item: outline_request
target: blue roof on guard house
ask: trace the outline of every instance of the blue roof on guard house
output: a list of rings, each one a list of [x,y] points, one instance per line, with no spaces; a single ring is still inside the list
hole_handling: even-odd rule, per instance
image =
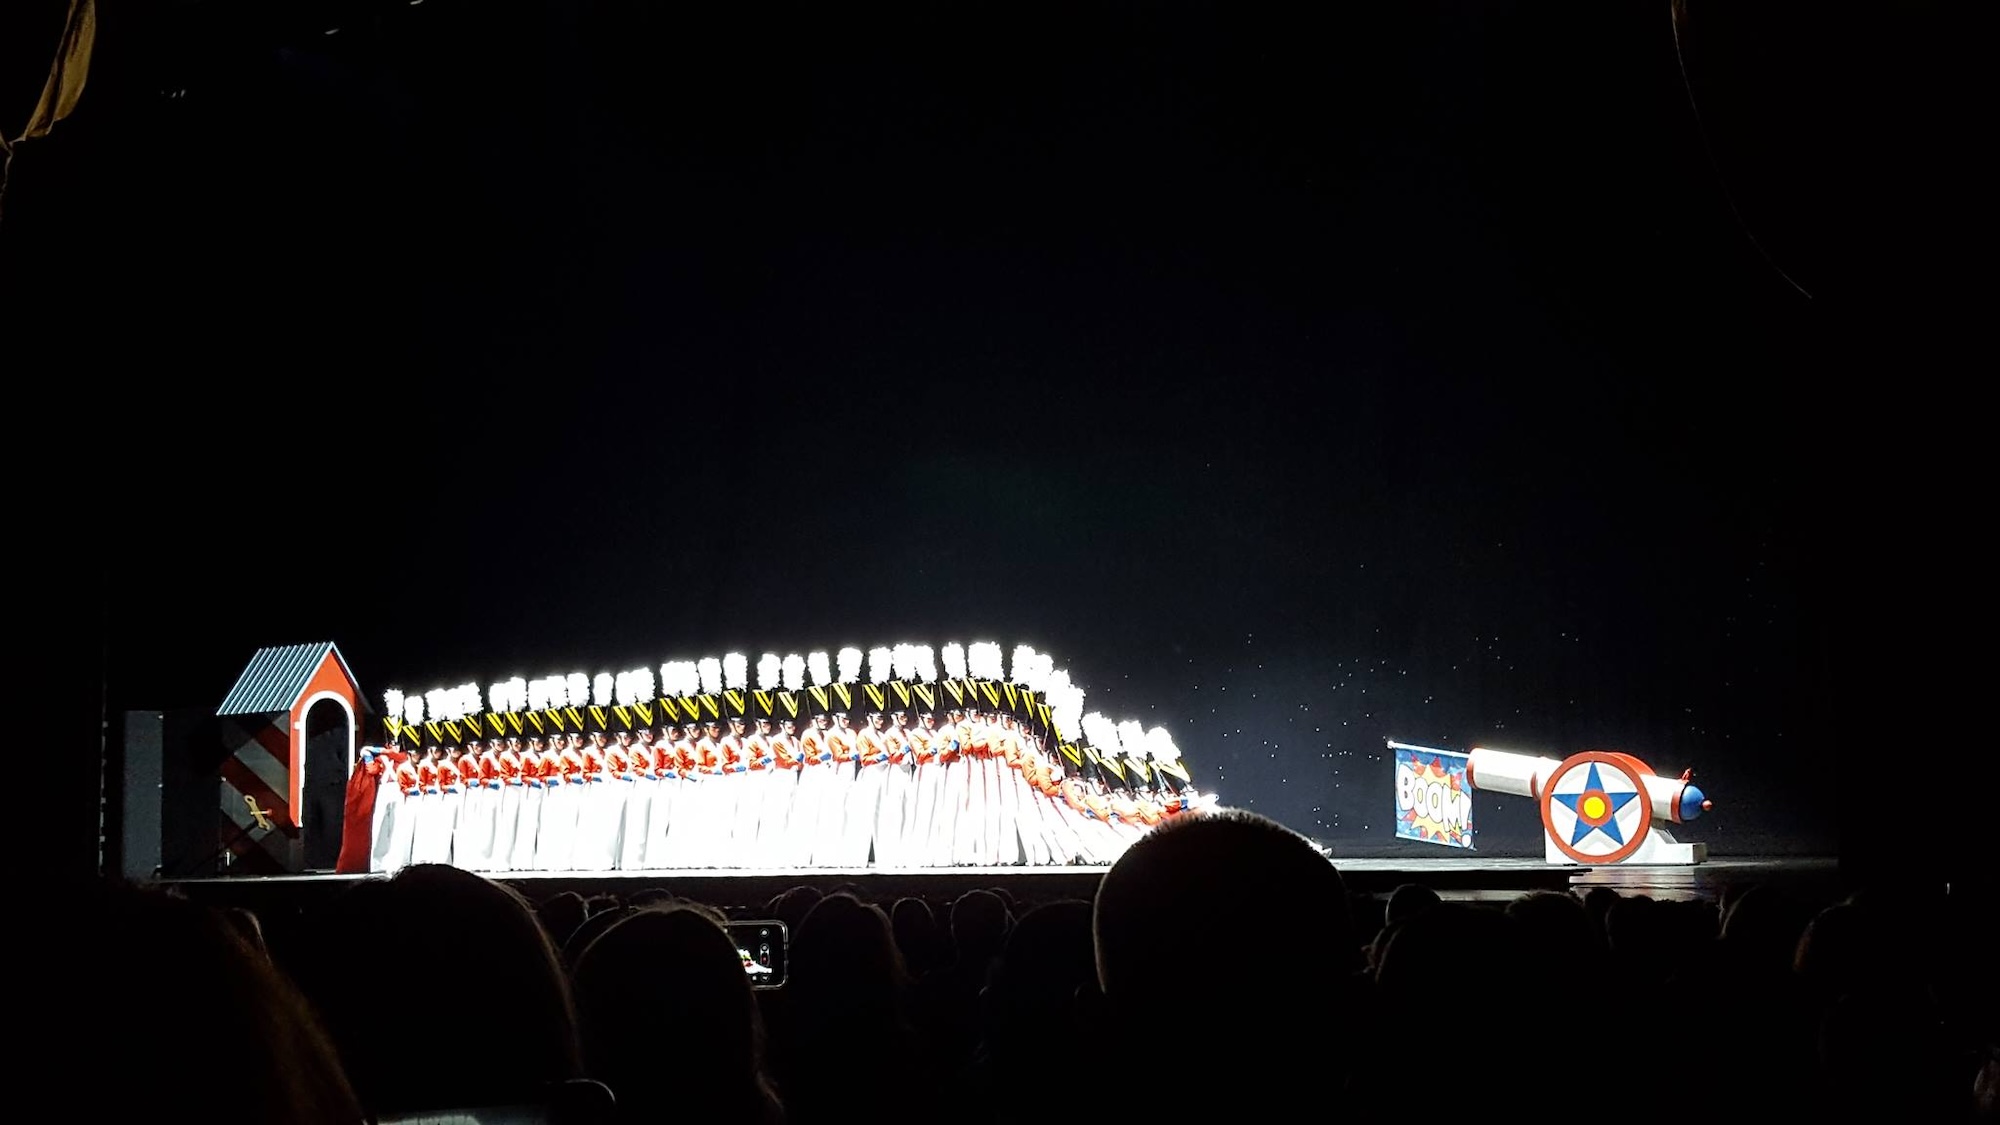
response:
[[[261,648],[252,658],[216,712],[218,717],[286,711],[295,705],[329,651],[352,680],[351,670],[332,641]]]

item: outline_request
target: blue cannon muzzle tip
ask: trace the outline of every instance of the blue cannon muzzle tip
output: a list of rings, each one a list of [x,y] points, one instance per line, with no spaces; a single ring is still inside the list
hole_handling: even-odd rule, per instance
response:
[[[1684,787],[1679,803],[1680,820],[1685,822],[1697,819],[1709,805],[1704,793],[1696,785],[1690,784]]]

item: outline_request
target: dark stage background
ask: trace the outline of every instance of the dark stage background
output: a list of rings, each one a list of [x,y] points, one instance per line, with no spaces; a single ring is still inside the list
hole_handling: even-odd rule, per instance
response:
[[[1626,4],[1375,5],[1319,13],[1228,5],[679,6],[426,0],[420,4],[103,4],[99,52],[80,112],[16,160],[1,227],[13,362],[37,403],[17,428],[49,444],[17,471],[54,549],[29,587],[48,638],[34,654],[65,745],[91,756],[98,715],[217,704],[258,646],[333,639],[370,693],[765,650],[989,639],[1051,650],[1108,714],[1168,725],[1205,784],[1349,851],[1389,844],[1386,739],[1554,753],[1618,747],[1670,773],[1692,765],[1719,805],[1691,835],[1727,852],[1824,852],[1863,840],[1840,817],[1910,730],[1956,723],[1954,671],[1912,666],[1913,632],[1976,608],[1954,592],[1967,561],[1920,548],[1971,474],[1942,342],[1970,301],[1952,251],[1974,237],[1960,11],[1926,4],[1850,13],[1809,6]],[[1484,848],[1538,849],[1530,801],[1480,801]],[[8,121],[33,102],[43,55],[9,34]]]

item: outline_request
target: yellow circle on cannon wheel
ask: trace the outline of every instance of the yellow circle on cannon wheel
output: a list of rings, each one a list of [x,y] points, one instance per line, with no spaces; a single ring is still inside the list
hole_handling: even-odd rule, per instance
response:
[[[1583,814],[1586,820],[1595,821],[1602,819],[1606,811],[1606,802],[1603,797],[1594,794],[1587,797],[1582,803]]]

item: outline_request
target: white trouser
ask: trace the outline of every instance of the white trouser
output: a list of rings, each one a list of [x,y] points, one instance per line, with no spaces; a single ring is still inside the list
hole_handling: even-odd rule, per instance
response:
[[[536,847],[537,869],[544,871],[567,871],[572,869],[581,796],[584,788],[582,784],[563,779],[545,787],[542,814]]]
[[[622,835],[625,801],[630,789],[617,778],[593,778],[586,783],[583,810],[580,815],[578,840],[579,854],[575,862],[577,869],[599,871],[614,869],[622,851]]]
[[[545,797],[544,787],[539,784],[529,785],[525,783],[520,786],[520,794],[514,828],[513,842],[508,857],[508,870],[529,871],[537,869],[537,843]]]
[[[706,867],[736,867],[736,858],[733,844],[740,793],[740,777],[726,771],[707,776],[704,783],[706,787],[708,823],[706,837],[708,841]]]
[[[1084,854],[1071,827],[1062,815],[1062,803],[1059,798],[1049,796],[1035,788],[1034,792],[1044,822],[1047,827],[1054,852],[1054,861],[1060,863],[1081,862]]]
[[[858,765],[848,794],[843,828],[845,860],[843,866],[862,867],[868,865],[877,825],[877,817],[887,779],[886,764]]]
[[[1105,862],[1101,855],[1100,842],[1092,822],[1059,796],[1052,800],[1052,805],[1065,828],[1068,836],[1079,857],[1088,864],[1097,865]]]
[[[816,796],[817,820],[811,846],[810,864],[815,867],[838,867],[845,863],[845,807],[854,768],[852,762],[829,760],[821,766],[822,776],[820,791]]]
[[[954,801],[957,829],[953,860],[956,865],[972,866],[983,865],[986,823],[984,760],[975,756],[966,756],[954,769],[954,775],[959,783],[960,797]]]
[[[757,774],[762,794],[762,804],[758,819],[757,862],[761,867],[782,867],[791,864],[792,858],[788,852],[789,821],[799,782],[799,770],[774,765]]]
[[[1037,789],[1031,788],[1032,795],[1049,840],[1052,863],[1065,864],[1083,859],[1083,854],[1067,824],[1062,817],[1059,803]]]
[[[1045,809],[1043,796],[1033,785],[1025,772],[1016,772],[1017,803],[1023,811],[1024,842],[1028,842],[1026,832],[1032,827],[1034,841],[1028,861],[1032,864],[1044,866],[1061,862],[1061,845]]]
[[[459,804],[456,794],[425,792],[420,800],[417,832],[413,850],[413,863],[450,863],[452,839]]]
[[[831,778],[831,762],[802,765],[787,823],[786,865],[797,867],[809,867],[813,865],[820,824],[821,801],[827,785]]]
[[[1036,809],[1025,801],[1024,794],[1025,782],[1019,770],[1002,762],[1003,805],[1006,821],[1012,827],[1006,836],[1012,843],[1014,854],[1004,862],[1022,862],[1038,866],[1046,864],[1046,847]]]
[[[642,870],[652,866],[645,852],[650,839],[650,815],[661,783],[649,775],[632,780],[622,779],[617,783],[624,787],[626,793],[622,820],[621,847],[618,865],[623,870]]]
[[[1019,772],[1002,756],[997,755],[991,760],[994,768],[994,785],[998,815],[996,863],[1010,865],[1023,861],[1034,851],[1026,842],[1026,826],[1020,820],[1021,811],[1018,801]]]
[[[1128,847],[1142,837],[1145,830],[1143,825],[1120,818],[1109,820],[1108,825],[1116,836]]]
[[[594,844],[592,858],[595,870],[616,869],[622,856],[626,806],[632,790],[631,784],[618,777],[613,777],[591,783],[597,795],[593,810],[597,823],[593,830]]]
[[[957,866],[960,862],[960,822],[967,819],[964,815],[968,790],[967,780],[968,760],[961,757],[946,764],[940,785],[933,829],[935,841],[935,861],[940,866]]]
[[[990,756],[978,759],[976,775],[973,780],[974,796],[978,809],[978,816],[973,849],[973,862],[984,865],[993,865],[997,860],[1000,810],[997,789],[997,775],[994,770],[995,762]]]
[[[913,805],[915,795],[913,765],[906,761],[892,761],[874,768],[885,774],[876,816],[875,841],[876,865],[902,867],[911,864],[908,840],[909,825],[914,816]]]
[[[704,777],[705,792],[709,799],[706,806],[707,826],[705,837],[707,841],[705,867],[728,867],[734,865],[731,844],[738,793],[736,776],[725,773],[717,773]]]
[[[669,829],[669,847],[678,867],[699,868],[708,865],[710,848],[707,834],[710,829],[709,809],[712,803],[711,788],[714,778],[697,770],[683,774],[680,790],[675,797],[675,817]]]
[[[919,763],[914,767],[912,783],[912,810],[910,820],[906,826],[907,853],[906,862],[914,866],[934,866],[934,824],[938,802],[938,791],[943,775],[943,768],[933,760]]]
[[[371,826],[371,844],[370,871],[393,872],[411,863],[417,803],[416,798],[407,796],[399,785],[392,782],[379,789]]]
[[[473,782],[459,795],[460,812],[453,833],[453,864],[467,870],[485,871],[490,864],[492,845],[491,836],[494,820],[487,798],[490,792],[481,783]]]
[[[671,827],[674,817],[678,815],[678,800],[682,784],[677,773],[674,777],[662,777],[653,782],[654,787],[649,806],[644,847],[644,861],[648,868],[659,869],[677,866],[678,860],[671,847]]]
[[[504,783],[498,791],[492,841],[491,869],[495,871],[513,870],[513,853],[524,786],[516,783]]]
[[[742,868],[755,866],[758,861],[758,832],[762,809],[762,772],[747,769],[725,775],[728,797],[727,841],[724,866]]]
[[[1129,842],[1123,831],[1110,818],[1092,819],[1093,824],[1097,825],[1101,836],[1105,842],[1106,862],[1114,862],[1123,853]]]
[[[672,816],[667,828],[669,857],[672,866],[686,868],[700,866],[699,841],[701,811],[704,799],[702,778],[693,771],[681,774],[672,802]]]

